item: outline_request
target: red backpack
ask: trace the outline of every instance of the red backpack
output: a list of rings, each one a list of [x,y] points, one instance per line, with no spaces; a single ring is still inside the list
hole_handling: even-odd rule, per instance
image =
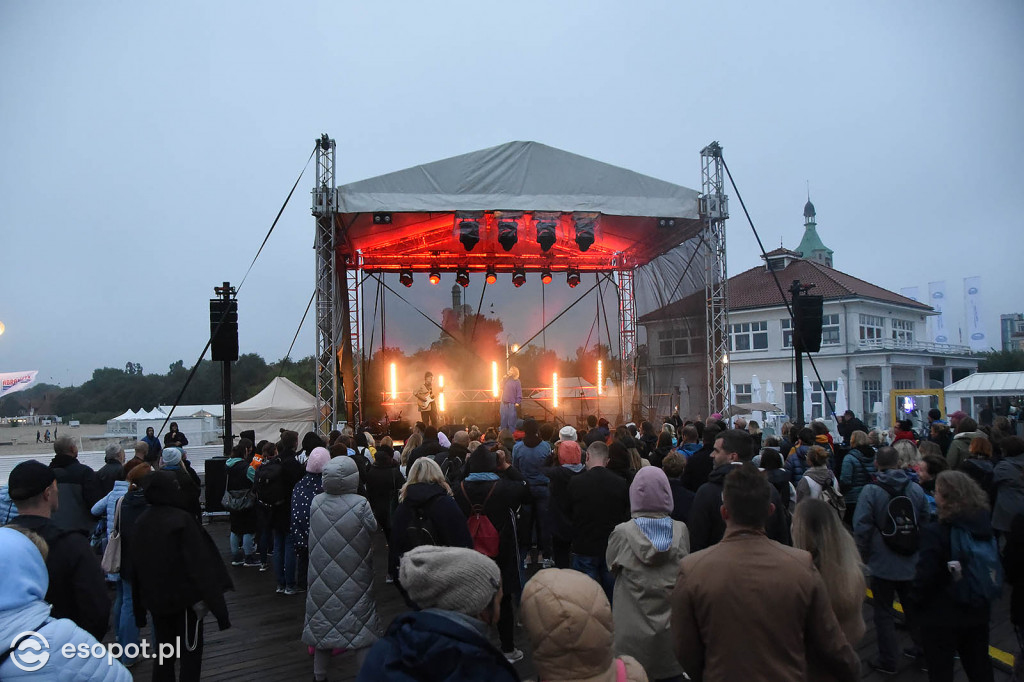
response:
[[[484,513],[484,508],[497,486],[498,482],[493,484],[482,504],[472,504],[465,488],[464,480],[461,484],[462,493],[471,505],[471,514],[467,521],[468,530],[473,540],[475,550],[493,559],[499,554],[500,537],[499,533],[490,520]]]

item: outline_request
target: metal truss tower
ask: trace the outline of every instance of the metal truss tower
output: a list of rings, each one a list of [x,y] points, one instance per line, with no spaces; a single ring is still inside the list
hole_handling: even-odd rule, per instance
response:
[[[346,359],[342,365],[344,376],[351,378],[351,401],[347,406],[347,414],[350,422],[354,427],[362,422],[362,384],[363,364],[361,337],[362,339],[362,317],[361,313],[362,295],[362,258],[357,254],[354,258],[354,262],[347,262],[344,274],[345,295],[347,318],[347,326],[343,331],[348,334],[345,350]]]
[[[718,142],[712,142],[701,151],[702,173],[702,193],[700,199],[700,213],[705,224],[703,234],[705,253],[706,343],[708,390],[708,414],[722,411],[729,401],[730,389],[728,354],[728,281],[726,263],[726,247],[725,222],[728,217],[728,200],[724,192],[724,177],[722,159],[722,148]]]
[[[312,212],[316,219],[315,255],[316,261],[316,307],[315,311],[316,327],[316,381],[315,394],[318,410],[317,429],[325,439],[333,427],[338,403],[339,385],[338,374],[339,355],[337,345],[339,334],[340,320],[336,319],[336,304],[339,286],[336,268],[335,219],[337,208],[337,191],[335,181],[336,142],[325,134],[317,141],[316,158],[316,185],[313,191]]]
[[[637,330],[636,323],[637,311],[634,286],[634,269],[615,271],[615,279],[618,290],[621,349],[620,355],[622,383],[621,395],[626,404],[622,406],[623,417],[626,421],[630,420],[635,409],[637,380]]]

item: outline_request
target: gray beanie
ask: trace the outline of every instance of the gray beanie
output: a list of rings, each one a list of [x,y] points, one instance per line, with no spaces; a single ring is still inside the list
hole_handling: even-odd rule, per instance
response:
[[[398,579],[410,598],[422,609],[436,608],[458,612],[475,617],[486,609],[492,602],[501,584],[500,570],[494,560],[477,551],[465,548],[422,545],[405,553],[401,559]]]
[[[174,447],[169,447],[162,450],[161,461],[162,466],[173,466],[179,464],[181,461],[183,452],[180,448]]]

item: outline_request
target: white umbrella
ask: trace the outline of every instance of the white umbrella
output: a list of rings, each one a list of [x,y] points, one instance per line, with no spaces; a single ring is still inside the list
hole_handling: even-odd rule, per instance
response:
[[[848,404],[848,400],[845,381],[843,377],[840,375],[837,381],[837,390],[835,404],[835,409],[836,415],[842,415],[849,409]]]
[[[774,387],[770,379],[766,381],[765,388],[765,401],[771,403],[776,403],[776,396]]]
[[[812,420],[812,404],[811,397],[812,387],[809,377],[805,376],[803,381],[804,395],[804,405],[800,406],[802,409],[805,423],[810,423]]]
[[[761,402],[761,384],[756,374],[753,374],[751,380],[751,403],[757,403]],[[763,425],[764,421],[763,415],[760,411],[752,412],[752,418]]]

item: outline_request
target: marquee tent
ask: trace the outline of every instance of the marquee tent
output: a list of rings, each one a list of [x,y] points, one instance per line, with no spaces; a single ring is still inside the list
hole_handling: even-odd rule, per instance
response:
[[[260,392],[248,400],[232,406],[232,429],[236,435],[245,430],[254,430],[257,442],[264,439],[277,442],[282,428],[298,432],[301,436],[315,428],[317,412],[315,397],[286,378],[277,377]]]

